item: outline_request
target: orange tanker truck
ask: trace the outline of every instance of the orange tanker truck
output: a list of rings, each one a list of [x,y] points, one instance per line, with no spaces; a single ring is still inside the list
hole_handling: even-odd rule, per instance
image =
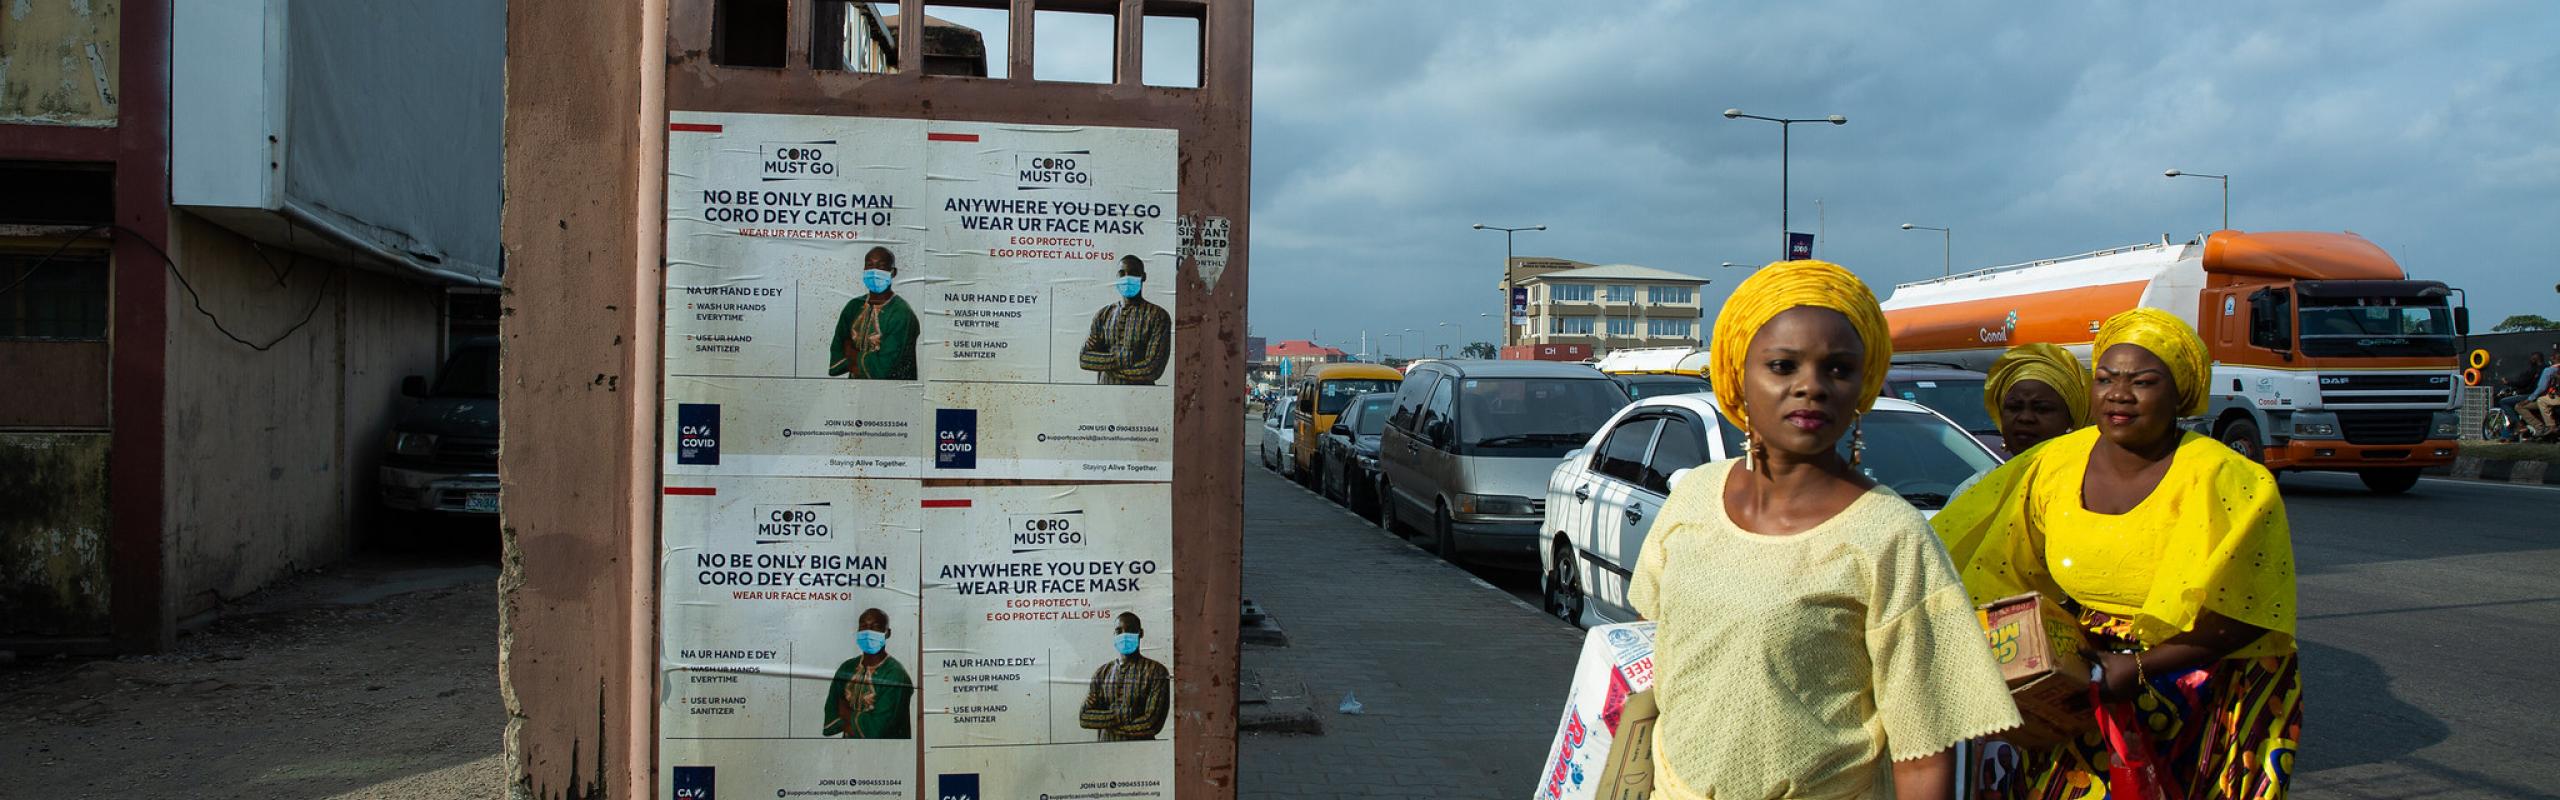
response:
[[[2085,360],[2096,330],[2109,315],[2138,306],[2160,307],[2194,323],[2214,358],[2209,412],[2182,423],[2278,470],[2352,470],[2375,492],[2398,493],[2413,487],[2422,469],[2451,462],[2456,454],[2459,337],[2467,333],[2468,314],[2454,290],[2437,281],[2412,280],[2385,251],[2354,233],[2224,231],[2184,243],[2145,244],[1976,271],[1897,286],[1885,304],[1897,360],[1944,362],[1980,370],[2008,347],[2036,341],[2064,346]]]

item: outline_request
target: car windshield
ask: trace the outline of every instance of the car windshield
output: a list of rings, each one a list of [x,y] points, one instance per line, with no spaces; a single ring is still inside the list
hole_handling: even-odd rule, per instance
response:
[[[1602,379],[1535,378],[1464,379],[1457,394],[1460,407],[1457,414],[1464,454],[1510,457],[1558,457],[1584,444],[1613,413],[1630,401],[1614,381]]]
[[[499,378],[498,369],[499,353],[496,347],[475,346],[458,349],[452,353],[432,389],[432,395],[446,397],[493,398],[498,396]]]
[[[1931,510],[1945,507],[1959,484],[1976,474],[1997,466],[1999,461],[1967,433],[1925,413],[1880,411],[1866,415],[1862,421],[1864,448],[1859,467],[1869,478],[1895,491],[1917,508]],[[1850,439],[1844,436],[1839,447],[1844,458],[1849,455]]]
[[[1361,395],[1382,392],[1394,392],[1398,386],[1398,381],[1383,379],[1337,379],[1322,381],[1317,401],[1317,413],[1327,415],[1339,414],[1351,400]]]
[[[1381,435],[1389,409],[1394,399],[1392,395],[1385,395],[1362,401],[1358,407],[1355,434],[1364,437]]]
[[[1982,434],[1995,434],[1997,428],[1984,406],[1985,380],[1977,377],[1888,380],[1887,395],[1926,406],[1943,414],[1967,431]]]
[[[2444,306],[2322,306],[2306,304],[2299,312],[2300,349],[2307,356],[2453,356],[2457,349],[2450,310]]]
[[[1639,400],[1660,396],[1704,392],[1710,389],[1708,382],[1701,378],[1685,375],[1645,375],[1641,376],[1630,376],[1620,379],[1632,399]]]

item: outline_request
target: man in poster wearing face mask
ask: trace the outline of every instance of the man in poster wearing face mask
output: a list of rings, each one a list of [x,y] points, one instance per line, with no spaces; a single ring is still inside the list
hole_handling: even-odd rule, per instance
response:
[[[1086,700],[1081,706],[1080,727],[1098,731],[1098,741],[1140,741],[1154,739],[1162,730],[1168,717],[1170,701],[1170,675],[1165,665],[1138,654],[1143,634],[1138,616],[1124,612],[1119,614],[1113,642],[1120,657],[1100,667],[1092,678]]]
[[[901,664],[886,654],[885,645],[890,634],[889,617],[879,608],[869,608],[859,614],[855,642],[860,655],[844,662],[836,673],[825,696],[823,736],[859,739],[911,739],[909,704],[915,690],[911,678]]]
[[[837,321],[829,348],[828,375],[860,379],[916,381],[917,377],[916,344],[919,331],[918,319],[908,304],[891,290],[897,273],[894,256],[887,248],[875,246],[865,254],[861,280],[868,293],[847,303]]]
[[[1098,373],[1098,383],[1110,385],[1154,385],[1169,363],[1171,328],[1169,312],[1141,297],[1145,276],[1144,262],[1134,256],[1124,256],[1114,285],[1122,300],[1100,310],[1093,319],[1089,335],[1080,352],[1080,368]]]

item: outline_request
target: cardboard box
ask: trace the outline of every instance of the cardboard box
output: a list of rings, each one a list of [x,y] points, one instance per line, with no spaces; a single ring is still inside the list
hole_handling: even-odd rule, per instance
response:
[[[1980,607],[1979,616],[1996,661],[2024,720],[2024,726],[2001,737],[2023,746],[2038,746],[2067,740],[2095,727],[2093,711],[2086,702],[2092,665],[2080,654],[2087,646],[2076,617],[2038,594],[2029,593],[1998,600]]]
[[[1652,794],[1652,737],[1656,714],[1652,692],[1654,622],[1603,625],[1589,630],[1566,700],[1565,710],[1534,793],[1535,800],[1643,800]]]

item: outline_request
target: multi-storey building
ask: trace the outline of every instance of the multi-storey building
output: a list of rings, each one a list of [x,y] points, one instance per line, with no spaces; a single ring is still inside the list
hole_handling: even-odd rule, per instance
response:
[[[1586,344],[1596,356],[1614,349],[1687,345],[1699,342],[1701,318],[1700,289],[1709,282],[1703,278],[1640,266],[1619,264],[1538,271],[1518,277],[1510,284],[1526,291],[1506,293],[1525,296],[1525,314],[1515,315],[1514,340],[1516,344]]]

